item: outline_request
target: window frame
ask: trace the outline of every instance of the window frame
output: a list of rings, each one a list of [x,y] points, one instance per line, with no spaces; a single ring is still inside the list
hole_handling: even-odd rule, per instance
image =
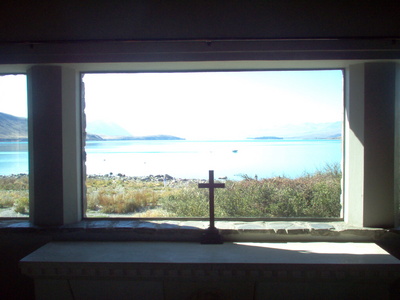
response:
[[[27,76],[26,72],[20,71],[18,72],[9,72],[3,73],[5,72],[0,72],[0,77],[5,76],[13,76],[24,75],[25,77],[25,87],[27,90]],[[28,157],[28,172],[26,175],[28,176],[28,180],[29,180],[29,132],[27,132],[27,139],[26,141],[28,149],[27,151]],[[3,219],[14,219],[11,217],[1,217],[0,220]],[[17,218],[20,219],[26,219],[29,217],[21,216]],[[28,102],[26,98],[26,109],[28,109]],[[27,124],[29,121],[28,116],[27,114],[26,118]],[[29,200],[29,193],[28,195],[28,202]],[[30,184],[28,181],[28,186]]]
[[[323,68],[313,69],[301,67],[302,68],[268,69],[256,67],[252,69],[246,68],[238,68],[234,67],[229,69],[221,68],[210,69],[210,67],[203,69],[202,63],[199,63],[196,68],[192,69],[177,70],[174,68],[160,69],[159,64],[155,67],[144,70],[140,69],[113,72],[108,71],[84,72],[80,72],[80,76],[82,79],[85,74],[111,74],[162,73],[178,73],[213,72],[250,72],[289,71],[326,71],[333,70],[342,72],[343,83],[342,104],[343,109],[342,128],[342,152],[341,167],[342,173],[344,166],[344,152],[343,154],[345,139],[344,125],[345,119],[345,77],[346,75],[345,68]],[[292,221],[319,222],[342,221],[344,220],[344,201],[343,193],[342,191],[340,202],[341,206],[340,217],[257,217],[232,217],[216,218],[216,220],[225,221]],[[150,220],[177,220],[207,220],[207,217],[149,217],[144,218],[124,217],[118,217],[121,219],[129,219],[133,220],[137,219]],[[104,218],[86,217],[85,213],[86,209],[86,193],[84,193],[82,197],[82,208],[84,215],[84,219],[91,220],[102,219]],[[80,101],[85,101],[83,94]],[[88,132],[83,127],[84,135]],[[86,186],[83,186],[83,190],[85,190]],[[83,113],[82,118],[86,117]],[[85,164],[85,160],[81,163]]]
[[[62,120],[58,127],[62,133],[60,139],[65,150],[70,149],[74,150],[69,155],[75,163],[83,158],[82,136],[81,109],[80,79],[81,73],[96,72],[156,71],[166,71],[170,69],[181,71],[187,70],[244,69],[250,70],[259,69],[277,70],[294,69],[345,69],[345,138],[343,183],[344,207],[344,223],[364,227],[393,227],[396,220],[394,216],[397,212],[394,206],[394,198],[398,198],[398,193],[393,194],[395,183],[400,182],[397,175],[387,180],[383,178],[377,183],[372,182],[372,186],[365,186],[365,177],[370,176],[370,171],[365,169],[365,160],[372,159],[364,157],[365,152],[360,137],[353,133],[356,123],[362,133],[371,134],[363,131],[365,124],[365,112],[357,112],[357,107],[364,109],[363,103],[356,103],[370,98],[375,102],[376,95],[371,94],[371,88],[367,90],[366,81],[376,87],[383,83],[383,79],[390,81],[390,86],[386,88],[390,95],[384,95],[391,103],[396,102],[395,108],[398,109],[398,103],[399,85],[396,80],[399,69],[397,60],[329,60],[272,61],[268,60],[214,61],[182,61],[111,63],[73,63],[69,64],[61,63],[50,66],[57,68],[61,84],[51,88],[57,92],[57,101],[62,107]],[[35,197],[35,191],[31,190],[31,211],[30,222],[35,225],[64,225],[82,221],[83,192],[81,186],[83,168],[75,166],[72,171],[68,168],[63,168],[62,179],[55,185],[65,192],[59,199],[55,200],[58,204],[50,208],[46,208],[46,202],[53,198],[50,190],[46,189],[41,197]],[[33,69],[46,68],[50,65],[40,64],[36,65],[0,65],[0,73],[28,73],[28,106],[36,102],[33,89],[35,85],[31,80],[36,78],[32,73]],[[380,208],[383,199],[374,199],[373,186],[380,190],[385,185],[382,180],[389,181],[389,190],[384,203],[385,208]],[[398,147],[396,147],[394,156],[389,158],[391,167],[386,170],[394,169],[394,160],[398,157]],[[65,166],[70,165],[64,151],[56,158],[64,162]],[[36,164],[30,171],[30,176],[37,176],[37,168],[42,168]],[[37,119],[32,119],[28,130],[33,130],[36,125]],[[30,135],[30,141],[33,145],[38,139]],[[57,215],[51,220],[44,216],[50,214]],[[379,83],[374,83],[371,79],[380,79]],[[383,73],[382,80],[375,75]],[[358,154],[362,154],[360,159],[354,159]],[[46,210],[40,214],[36,213],[42,209]],[[72,186],[73,193],[67,191]],[[37,162],[34,156],[32,163]],[[50,198],[45,202],[43,197]],[[374,120],[375,124],[381,120]],[[386,154],[378,152],[374,154]]]

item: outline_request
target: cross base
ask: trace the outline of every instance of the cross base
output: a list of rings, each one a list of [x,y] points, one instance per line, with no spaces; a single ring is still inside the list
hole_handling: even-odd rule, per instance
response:
[[[206,229],[201,238],[201,244],[223,244],[223,239],[221,235],[220,234],[218,229],[214,227],[208,227],[210,228]]]

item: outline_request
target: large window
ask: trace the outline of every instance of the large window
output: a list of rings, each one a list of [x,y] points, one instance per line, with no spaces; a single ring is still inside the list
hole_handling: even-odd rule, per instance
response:
[[[216,216],[237,218],[246,215],[262,218],[274,218],[278,216],[289,218],[306,218],[322,216],[331,206],[334,218],[342,215],[345,222],[358,226],[383,227],[393,226],[394,188],[396,182],[398,150],[395,120],[397,86],[395,81],[398,67],[397,63],[377,62],[326,62],[287,63],[286,66],[316,69],[313,71],[292,71],[287,73],[301,74],[304,81],[307,72],[318,74],[314,79],[315,85],[302,90],[323,91],[322,95],[329,97],[334,94],[326,85],[323,74],[337,74],[340,109],[344,107],[343,134],[340,140],[332,134],[329,139],[318,138],[304,157],[312,157],[314,166],[318,163],[318,153],[329,153],[326,148],[319,148],[317,141],[337,143],[339,151],[338,161],[342,168],[332,168],[328,161],[321,161],[334,176],[323,184],[312,175],[323,167],[318,166],[310,170],[302,167],[299,175],[292,175],[284,168],[273,170],[274,174],[265,174],[256,169],[260,164],[251,164],[257,158],[261,164],[269,157],[273,158],[261,169],[270,171],[276,162],[298,161],[283,153],[290,145],[290,139],[275,132],[242,137],[238,139],[232,136],[220,143],[215,139],[209,141],[190,139],[175,132],[162,131],[160,135],[182,137],[186,140],[140,140],[136,138],[157,133],[129,132],[129,127],[116,139],[110,140],[111,133],[93,132],[93,109],[102,111],[102,98],[90,98],[96,90],[109,97],[105,103],[110,115],[119,107],[121,119],[125,111],[131,115],[131,120],[138,120],[142,122],[138,128],[167,128],[167,124],[175,124],[173,112],[179,110],[186,120],[200,120],[202,133],[211,123],[215,132],[229,132],[229,128],[240,128],[241,116],[232,117],[235,110],[230,108],[237,102],[242,104],[241,115],[249,114],[249,99],[238,100],[219,105],[218,101],[235,98],[218,96],[210,103],[203,103],[216,92],[206,94],[207,86],[203,84],[201,89],[192,88],[184,104],[177,108],[168,98],[146,110],[139,105],[149,100],[136,93],[121,107],[118,102],[117,90],[109,85],[91,86],[90,76],[112,76],[93,72],[124,72],[134,70],[129,76],[184,74],[178,70],[231,70],[285,68],[284,63],[257,62],[223,63],[153,64],[46,66],[39,65],[27,69],[11,67],[4,69],[2,74],[27,71],[30,134],[29,139],[30,221],[36,225],[55,225],[79,222],[86,212],[87,216],[167,217],[182,216],[202,216],[207,205],[207,190],[197,188],[197,183],[207,179],[208,170],[213,168],[217,179],[226,183],[226,188],[216,190]],[[118,153],[125,157],[123,166],[136,166],[123,169],[99,171],[96,167],[111,165],[111,157],[101,158],[102,153],[109,152],[111,143],[122,143]],[[156,149],[161,142],[173,142],[182,145],[205,143],[222,146],[211,149],[199,147]],[[325,101],[321,100],[307,107],[328,123],[334,123],[338,120],[327,120],[323,112],[336,110],[325,105],[323,110],[318,110]],[[256,116],[267,111],[266,107],[273,97],[265,97],[250,110]],[[180,170],[196,170],[188,163],[204,168],[195,176],[179,175]],[[81,112],[87,113],[88,142],[82,144],[82,128],[86,128]],[[282,94],[301,95],[295,92],[296,82],[288,83]],[[86,87],[86,108],[82,110],[81,84],[82,76]],[[282,146],[272,156],[261,152],[280,142]],[[163,110],[171,117],[171,123],[166,122],[157,112]],[[141,90],[139,85],[132,85],[137,80],[128,80],[132,92]],[[249,148],[237,145],[257,145],[257,151],[247,155]],[[224,71],[217,74],[245,74],[254,72]],[[197,210],[189,214],[179,212],[182,207]],[[300,144],[314,141],[304,138],[292,140]],[[215,74],[211,72],[189,72],[184,75]],[[148,168],[169,165],[173,167],[160,170]],[[225,89],[238,91],[236,83]],[[172,71],[176,73],[156,73],[159,69]],[[309,183],[317,183],[313,190],[307,189]],[[106,94],[105,87],[110,87],[115,92]],[[306,106],[308,97],[301,97],[301,102]],[[254,117],[250,123],[263,124]],[[323,170],[316,175],[328,178]],[[195,119],[203,108],[203,118]],[[193,153],[197,153],[197,159],[188,159]],[[136,142],[134,150],[126,144]],[[345,69],[344,83],[340,67]],[[228,158],[230,162],[224,163],[219,158]],[[211,114],[202,107],[212,107]],[[235,122],[225,122],[224,115]],[[89,149],[97,143],[102,147]],[[270,137],[270,139],[253,139],[258,137]],[[263,211],[265,204],[273,204]],[[260,214],[246,214],[249,210]],[[147,168],[147,173],[136,172]],[[320,71],[321,66],[331,70]],[[150,94],[157,88],[147,89]],[[83,161],[87,167],[87,173],[83,168]],[[139,118],[147,115],[148,121]],[[181,120],[180,125],[190,126]],[[86,180],[87,190],[82,190]],[[314,120],[307,123],[323,123]],[[130,138],[121,141],[121,136]],[[226,171],[236,168],[231,174]],[[286,74],[286,70],[275,74]],[[136,171],[129,174],[126,169]],[[240,157],[247,160],[242,164]],[[247,165],[255,168],[246,170]],[[139,147],[139,142],[147,143]],[[246,204],[242,199],[250,199]],[[144,70],[151,73],[138,73]]]
[[[27,118],[27,100],[26,75],[2,75],[0,78],[0,217],[25,217],[29,214],[28,168],[28,141]]]
[[[214,170],[219,181],[226,183],[226,189],[216,190],[216,216],[229,218],[246,217],[268,218],[281,217],[340,217],[342,206],[341,198],[343,102],[343,70],[303,70],[299,71],[255,71],[199,72],[98,74],[84,73],[86,132],[86,182],[87,216],[91,217],[206,217],[208,209],[207,191],[197,189],[197,183],[206,181],[209,170]]]

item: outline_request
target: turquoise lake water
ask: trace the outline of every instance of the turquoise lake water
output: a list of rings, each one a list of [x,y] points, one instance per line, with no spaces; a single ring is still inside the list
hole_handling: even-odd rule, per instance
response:
[[[327,164],[341,163],[342,155],[342,144],[340,140],[249,140],[227,141],[185,141],[89,141],[86,146],[87,158],[86,165],[88,174],[97,174],[102,175],[111,173],[116,174],[120,173],[129,176],[138,176],[166,174],[179,178],[207,178],[209,170],[214,170],[216,177],[227,177],[231,179],[241,179],[241,173],[253,177],[264,178],[274,176],[285,176],[293,178],[300,176],[306,172],[312,172],[323,167]],[[0,142],[0,175],[28,173],[28,147],[27,143]]]
[[[28,142],[0,142],[0,175],[5,175],[18,174],[22,173],[24,174],[28,174],[29,167],[28,166]]]
[[[135,176],[166,174],[179,178],[207,178],[209,170],[214,170],[216,177],[227,177],[231,179],[241,179],[241,173],[252,177],[256,175],[260,178],[282,175],[293,178],[300,176],[306,172],[312,172],[323,167],[327,164],[341,163],[342,155],[342,145],[341,140],[240,140],[238,141],[124,141],[88,142],[86,147],[87,157],[87,174],[96,174],[119,173]]]

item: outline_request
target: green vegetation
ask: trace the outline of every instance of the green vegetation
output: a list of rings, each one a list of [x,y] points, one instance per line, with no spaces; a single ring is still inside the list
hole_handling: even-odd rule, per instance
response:
[[[252,179],[247,176],[241,181],[226,181],[226,189],[216,189],[215,194],[215,211],[216,217],[257,217],[261,218],[280,217],[339,217],[341,208],[340,200],[341,194],[341,172],[338,166],[328,166],[323,170],[294,179],[282,177],[277,177],[259,180]],[[199,190],[195,184],[177,190],[169,195],[160,199],[161,206],[167,211],[173,212],[173,216],[186,217],[202,217],[208,215],[208,192],[203,189]]]
[[[10,208],[12,207],[15,212],[25,214],[29,213],[29,188],[28,190],[29,182],[28,175],[14,175],[10,176],[0,176],[0,208]]]
[[[339,217],[341,209],[341,171],[339,165],[332,165],[312,174],[307,174],[295,179],[291,179],[284,177],[276,177],[258,180],[244,175],[241,181],[225,181],[226,189],[215,189],[215,209],[216,217],[232,218],[243,217],[271,218],[276,217]],[[105,217],[111,214],[138,217],[208,217],[208,189],[198,189],[198,184],[194,180],[184,181],[171,181],[166,185],[161,181],[146,181],[127,177],[111,176],[100,176],[86,179],[87,199],[87,214]],[[0,208],[12,208],[15,212],[23,214],[29,213],[28,175],[14,175],[12,176],[0,176]]]
[[[327,166],[322,170],[294,179],[279,177],[257,180],[244,175],[242,181],[226,181],[226,188],[215,190],[215,209],[216,217],[257,217],[261,218],[284,217],[339,217],[341,208],[341,171],[338,165]],[[204,189],[199,189],[195,181],[179,182],[165,186],[162,182],[148,182],[110,177],[87,178],[87,201],[88,209],[104,213],[130,213],[138,217],[206,217],[208,213],[208,191]]]

